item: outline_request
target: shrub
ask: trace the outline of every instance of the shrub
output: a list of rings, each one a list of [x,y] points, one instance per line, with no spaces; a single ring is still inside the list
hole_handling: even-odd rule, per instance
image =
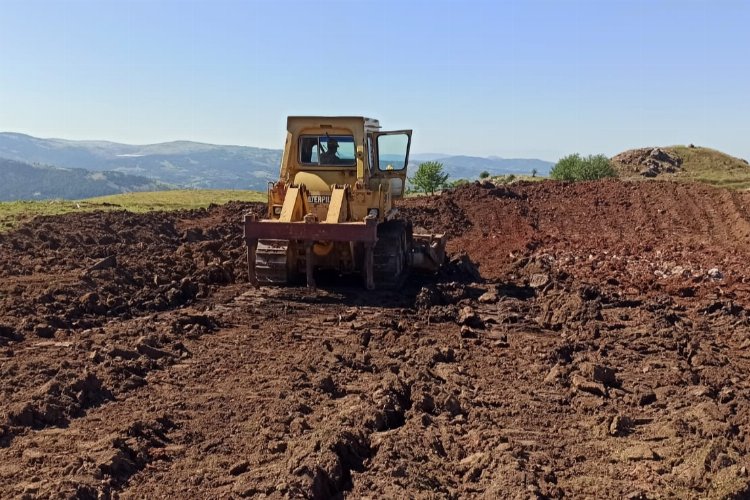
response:
[[[514,174],[505,174],[497,176],[493,180],[495,184],[509,184],[514,182],[517,178],[518,177]]]
[[[594,180],[609,177],[616,177],[617,173],[607,157],[604,155],[590,155],[586,157],[582,157],[577,153],[566,156],[559,160],[550,172],[550,177],[555,180],[576,181]]]
[[[485,179],[489,177],[490,177],[490,173],[487,171],[483,171],[479,174],[479,178],[481,179]]]
[[[469,184],[470,182],[469,180],[462,178],[445,183],[448,188],[455,188],[460,186]]]

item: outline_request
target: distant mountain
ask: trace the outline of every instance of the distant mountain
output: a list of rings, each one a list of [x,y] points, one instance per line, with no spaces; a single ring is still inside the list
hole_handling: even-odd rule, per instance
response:
[[[492,175],[515,174],[531,174],[534,169],[540,176],[547,176],[555,163],[537,159],[507,159],[496,157],[450,156],[426,159],[421,155],[415,155],[414,161],[418,164],[427,161],[437,161],[443,164],[445,171],[454,179],[464,178],[469,179],[475,178],[483,171],[487,171]]]
[[[151,178],[171,185],[190,188],[243,189],[265,190],[268,182],[277,180],[282,154],[281,150],[239,146],[226,146],[184,141],[178,141],[147,145],[131,145],[105,141],[76,141],[60,139],[42,139],[23,134],[0,132],[0,157],[33,164],[42,164],[74,169],[79,168],[101,172],[105,171]],[[528,174],[535,168],[540,175],[547,175],[553,163],[532,159],[510,159],[444,155],[438,153],[412,154],[411,161],[413,167],[424,161],[436,160],[442,162],[451,178],[476,178],[484,169],[493,175],[516,173]]]
[[[428,161],[437,161],[443,164],[445,171],[449,173],[451,178],[455,179],[464,178],[469,179],[476,178],[481,172],[486,171],[493,175],[522,174],[531,174],[534,169],[539,175],[547,176],[554,163],[538,159],[507,159],[496,156],[482,157],[459,155],[452,155],[437,153],[418,153],[410,155],[410,161],[418,165]]]
[[[48,166],[33,165],[15,160],[0,158],[0,201],[31,199],[78,199],[126,192],[170,189],[169,185],[145,177],[107,171],[94,172],[82,169],[66,169]]]
[[[184,187],[207,188],[265,189],[268,180],[277,180],[282,151],[276,150],[238,146],[224,146],[184,141],[147,145],[130,145],[104,141],[75,141],[59,139],[42,139],[15,133],[0,133],[0,157],[31,163],[38,163],[68,168],[81,168],[96,171],[111,171],[148,177],[167,183]]]
[[[440,160],[438,159],[450,157],[451,155],[440,153],[410,153],[410,160],[420,163],[422,162]]]

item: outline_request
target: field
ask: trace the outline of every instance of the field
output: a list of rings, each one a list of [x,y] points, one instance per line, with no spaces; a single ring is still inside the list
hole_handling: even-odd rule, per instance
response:
[[[750,194],[698,184],[609,180],[589,183],[523,182],[505,186],[471,184],[431,197],[408,198],[400,203],[400,212],[425,230],[448,232],[450,261],[437,277],[415,277],[399,292],[366,292],[354,283],[311,290],[300,287],[254,289],[246,283],[241,214],[264,211],[263,203],[239,201],[174,212],[94,211],[35,217],[0,235],[0,498],[287,498],[747,498],[750,493],[750,381],[750,270]]]
[[[171,190],[173,191],[137,192],[99,197],[75,201],[59,200],[27,201],[0,202],[0,232],[16,227],[20,223],[39,215],[56,215],[73,212],[121,210],[127,210],[133,212],[144,212],[156,210],[171,210],[204,208],[212,204],[221,204],[231,201],[259,201],[267,199],[264,193],[240,190]]]

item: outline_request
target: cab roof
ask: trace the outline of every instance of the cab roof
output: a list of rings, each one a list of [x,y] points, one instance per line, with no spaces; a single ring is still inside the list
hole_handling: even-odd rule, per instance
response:
[[[371,130],[375,129],[376,130],[381,128],[379,120],[362,116],[289,116],[287,120],[287,129],[289,130],[293,129],[292,124],[301,122],[309,124],[317,122],[320,125],[326,125],[331,126],[337,124],[356,122],[362,123],[365,129]]]

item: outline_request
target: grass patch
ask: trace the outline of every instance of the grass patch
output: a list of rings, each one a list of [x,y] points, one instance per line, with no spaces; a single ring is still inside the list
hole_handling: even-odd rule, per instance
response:
[[[713,149],[698,147],[674,146],[670,148],[683,160],[680,177],[720,186],[738,189],[743,189],[750,185],[750,165],[742,160]]]
[[[9,230],[21,223],[31,219],[38,215],[57,215],[79,210],[95,210],[84,202],[80,202],[57,200],[46,200],[42,201],[22,201],[0,202],[0,232]]]
[[[96,204],[106,204],[117,205],[123,209],[134,212],[144,212],[156,210],[165,211],[202,208],[214,204],[224,204],[230,201],[261,202],[267,201],[267,194],[255,191],[236,190],[172,190],[168,191],[144,192],[136,192],[91,198],[83,201]]]
[[[48,200],[0,202],[0,232],[9,230],[26,221],[30,220],[39,215],[57,215],[73,212],[103,210],[125,210],[133,212],[168,211],[206,207],[212,204],[222,204],[232,201],[244,201],[249,202],[266,201],[266,194],[257,191],[235,190],[169,190],[171,191],[137,192],[106,196],[74,201],[66,200]]]
[[[506,174],[491,177],[490,179],[493,183],[498,184],[510,184],[518,182],[540,182],[548,179],[549,178],[538,174],[534,176],[523,174]]]

